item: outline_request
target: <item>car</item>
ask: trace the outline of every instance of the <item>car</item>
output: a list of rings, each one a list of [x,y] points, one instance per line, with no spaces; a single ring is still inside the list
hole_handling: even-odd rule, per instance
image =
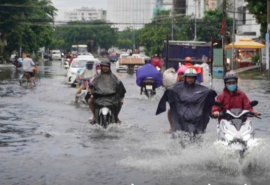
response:
[[[61,60],[62,56],[61,58],[61,54],[60,50],[51,50],[51,58],[54,60]]]
[[[119,72],[121,70],[127,70],[127,65],[121,65],[119,64],[119,60],[117,60],[116,65],[116,72]],[[129,57],[129,54],[125,53],[123,54],[122,54],[118,57],[121,58],[125,58]]]
[[[77,81],[76,78],[77,80],[78,70],[79,70],[85,67],[86,66],[86,62],[89,61],[94,61],[94,64],[97,65],[101,62],[97,59],[92,57],[90,58],[74,58],[67,72],[66,81],[65,79],[66,84],[73,86],[76,86],[77,82]]]
[[[118,59],[118,57],[116,53],[112,53],[108,55],[108,60],[111,62],[116,62]]]
[[[52,59],[52,57],[48,54],[45,52],[39,52],[41,51],[37,52],[38,56],[42,57],[43,54],[43,58],[51,61]]]

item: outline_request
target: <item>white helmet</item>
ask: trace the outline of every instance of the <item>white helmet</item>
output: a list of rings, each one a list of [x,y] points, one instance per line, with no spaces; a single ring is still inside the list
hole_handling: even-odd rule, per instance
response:
[[[185,77],[197,77],[197,73],[195,69],[191,68],[190,68],[186,69],[186,70],[184,74]]]

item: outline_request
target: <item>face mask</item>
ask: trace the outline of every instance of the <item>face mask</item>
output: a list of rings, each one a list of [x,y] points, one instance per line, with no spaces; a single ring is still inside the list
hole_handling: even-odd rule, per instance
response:
[[[230,84],[232,85],[228,85],[227,88],[230,92],[232,92],[236,90],[237,86],[234,84]]]
[[[100,74],[101,72],[101,70],[99,68],[97,71],[97,74]]]

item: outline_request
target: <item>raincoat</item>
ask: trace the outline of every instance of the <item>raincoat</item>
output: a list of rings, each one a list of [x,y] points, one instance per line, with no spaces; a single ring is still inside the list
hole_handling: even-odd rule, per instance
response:
[[[91,91],[94,97],[94,104],[98,107],[109,107],[115,114],[119,113],[121,105],[121,101],[124,97],[126,92],[126,90],[122,82],[110,71],[106,73],[101,72],[101,74],[96,76],[95,78],[90,84]]]
[[[166,111],[166,102],[168,102],[170,106],[172,113],[172,121],[173,125],[172,130],[174,131],[179,130],[189,132],[199,133],[203,132],[206,128],[209,121],[209,117],[211,112],[211,109],[215,101],[215,98],[217,94],[215,91],[196,83],[192,85],[189,85],[185,82],[177,82],[172,87],[167,89],[164,93],[160,101],[157,109],[156,114],[157,115],[165,111]]]
[[[160,87],[163,83],[162,80],[162,76],[160,72],[152,65],[149,63],[147,64],[146,64],[137,70],[136,75],[136,84],[141,87],[142,85],[143,80],[148,77],[152,77],[155,81],[155,88],[156,88]]]
[[[216,101],[219,102],[221,102],[226,110],[229,110],[233,108],[239,108],[244,110],[248,110],[252,112],[253,110],[251,106],[250,107],[250,102],[248,98],[245,93],[239,90],[236,90],[236,92],[232,94],[226,89],[228,88],[224,88],[223,93],[222,93],[218,96]],[[213,106],[212,108],[212,112],[218,111],[221,112],[222,110],[222,108],[217,106]]]

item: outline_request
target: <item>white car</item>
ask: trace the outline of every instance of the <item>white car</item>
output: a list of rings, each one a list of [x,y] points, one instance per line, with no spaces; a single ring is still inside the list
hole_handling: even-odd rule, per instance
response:
[[[119,64],[119,60],[117,60],[116,65],[116,72],[119,72],[121,70],[127,70],[127,65],[121,65]],[[121,58],[125,58],[129,57],[129,54],[125,53],[123,54],[122,54],[118,57]]]
[[[61,58],[61,54],[60,50],[51,50],[51,58],[54,60],[61,60],[62,56]]]
[[[89,61],[94,61],[94,69],[95,67],[95,66],[99,64],[101,62],[97,59],[92,57],[93,58],[74,58],[67,72],[66,81],[65,79],[66,84],[68,84],[72,86],[76,85],[77,81],[78,70],[80,70],[86,66],[86,62]]]

